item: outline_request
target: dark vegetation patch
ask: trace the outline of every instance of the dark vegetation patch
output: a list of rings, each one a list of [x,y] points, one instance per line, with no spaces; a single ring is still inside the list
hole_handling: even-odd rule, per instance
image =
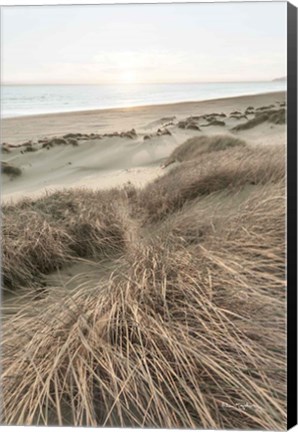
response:
[[[212,118],[221,117],[225,118],[226,116],[226,114],[222,113],[209,113],[207,114],[203,115],[205,116],[201,116],[206,119],[211,117]]]
[[[200,131],[201,126],[202,127],[211,126],[225,126],[225,122],[219,119],[221,118],[225,118],[227,114],[221,113],[208,113],[210,114],[197,115],[193,115],[184,119],[183,119],[178,122],[177,126],[182,129],[190,129]],[[199,123],[203,120],[204,120],[208,122],[208,124],[201,124]]]
[[[159,136],[167,135],[171,136],[173,134],[166,128],[159,128],[157,131],[156,135]]]
[[[247,119],[247,115],[245,114],[241,114],[239,115],[230,115],[230,118],[233,118],[237,120],[240,120],[244,118],[245,119]]]
[[[271,104],[271,105],[259,107],[255,110],[257,111],[267,111],[272,109],[275,108],[275,105]]]
[[[116,132],[104,134],[101,136],[106,137],[115,137],[126,138],[133,139],[137,138],[137,134],[134,128],[130,130],[125,132]]]
[[[76,146],[80,145],[79,144],[77,140],[73,138],[68,138],[68,144],[70,144],[75,147]]]
[[[1,162],[1,168],[2,174],[4,174],[8,176],[13,179],[14,178],[18,177],[22,174],[22,170],[19,168],[13,165],[6,162]]]
[[[57,146],[63,145],[67,145],[78,146],[78,140],[74,138],[70,137],[68,138],[55,138],[47,140],[43,140],[42,147],[42,148],[46,148],[48,149]]]
[[[185,129],[195,130],[199,131],[201,130],[199,126],[196,122],[192,121],[193,122],[188,122],[185,127]]]
[[[80,141],[98,140],[104,137],[116,137],[133,139],[137,138],[137,134],[134,128],[130,130],[126,131],[103,134],[92,133],[88,134],[80,133],[67,133],[61,137],[45,138],[38,139],[37,144],[32,141],[28,141],[18,146],[13,146],[20,148],[24,147],[27,148],[31,148],[34,150],[23,150],[26,151],[35,151],[36,145],[41,143],[41,148],[45,148],[48,150],[56,146],[67,145],[78,146]]]
[[[157,137],[167,135],[171,136],[172,134],[168,128],[166,127],[161,127],[163,128],[159,128],[156,133],[153,133],[144,135],[144,141],[147,140],[149,140],[155,137]]]
[[[29,152],[33,152],[37,151],[37,148],[32,145],[33,146],[28,146],[24,149],[24,153]]]
[[[223,121],[218,120],[214,119],[215,120],[211,120],[208,124],[201,125],[201,127],[216,126],[225,126],[225,122]]]
[[[11,153],[11,150],[9,144],[5,143],[2,143],[1,148],[3,153]]]
[[[282,109],[263,111],[255,114],[255,117],[247,122],[236,126],[231,130],[239,131],[249,129],[257,126],[265,122],[268,122],[274,124],[285,124],[286,122],[286,113],[285,109],[282,108]]]
[[[190,118],[191,119],[182,120],[178,122],[178,128],[183,129],[187,129],[196,130],[200,131],[200,128],[196,121],[194,119]]]
[[[160,120],[161,123],[165,123],[172,122],[176,119],[176,116],[170,116],[166,117],[162,117]]]

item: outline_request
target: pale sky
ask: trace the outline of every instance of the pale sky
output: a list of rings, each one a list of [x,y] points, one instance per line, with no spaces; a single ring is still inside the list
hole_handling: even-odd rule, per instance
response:
[[[1,58],[3,83],[30,83],[34,84],[57,83],[65,84],[83,83],[90,84],[95,83],[176,82],[269,80],[286,75],[286,2],[255,2],[257,3],[177,4],[73,6],[49,6],[5,7],[1,8],[2,16]]]

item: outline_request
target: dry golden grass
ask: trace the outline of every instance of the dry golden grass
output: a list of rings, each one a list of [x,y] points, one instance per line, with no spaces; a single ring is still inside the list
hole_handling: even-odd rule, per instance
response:
[[[264,184],[270,182],[279,182],[284,176],[285,164],[284,151],[283,147],[259,148],[251,148],[240,145],[240,148],[229,148],[219,154],[215,152],[209,153],[195,153],[194,160],[190,160],[190,155],[185,155],[186,160],[162,177],[147,186],[139,198],[139,205],[142,209],[146,223],[158,221],[181,208],[185,203],[198,197],[225,190],[233,193],[248,185]],[[179,153],[179,147],[175,152]]]
[[[215,135],[213,136],[207,136],[193,137],[184,142],[184,143],[175,149],[165,163],[166,167],[167,166],[176,161],[180,162],[185,161],[192,160],[205,153],[209,153],[215,151],[220,151],[235,147],[241,147],[245,146],[245,142],[243,140],[227,135]]]
[[[69,293],[62,287],[51,288],[51,295],[31,302],[3,325],[2,354],[2,422],[6,424],[45,424],[103,426],[128,426],[173,428],[286,429],[285,317],[284,313],[285,299],[285,174],[282,168],[283,149],[270,147],[260,150],[241,147],[199,156],[195,161],[182,162],[179,168],[139,192],[132,189],[102,193],[80,192],[60,193],[35,202],[22,202],[17,209],[27,213],[33,212],[66,232],[69,237],[56,244],[69,248],[74,241],[78,245],[86,236],[88,248],[82,254],[89,253],[100,261],[103,254],[102,237],[113,244],[122,263],[118,270],[93,283],[86,283]],[[232,169],[228,185],[201,189],[202,179],[206,179],[212,167],[216,186],[225,170]],[[171,211],[165,210],[153,221],[148,206],[158,207],[149,188],[157,189],[159,204],[164,200]],[[83,214],[89,225],[97,213],[97,224],[85,230],[70,230]],[[182,205],[173,205],[174,189],[181,189]],[[197,190],[190,194],[187,187],[195,182]],[[15,213],[12,205],[4,209],[5,214]],[[168,189],[169,195],[161,194]]]
[[[17,290],[18,286],[29,286],[35,283],[40,284],[42,276],[67,264],[77,257],[90,258],[96,256],[109,256],[121,251],[126,240],[127,226],[128,221],[125,212],[129,195],[135,191],[126,188],[122,190],[100,191],[96,192],[84,190],[58,192],[33,201],[27,199],[15,205],[6,205],[2,206],[3,220],[2,267],[4,287]]]

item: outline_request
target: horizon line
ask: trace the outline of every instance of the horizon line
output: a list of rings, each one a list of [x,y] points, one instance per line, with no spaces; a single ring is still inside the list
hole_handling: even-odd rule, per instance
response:
[[[230,79],[222,81],[221,80],[217,80],[183,81],[172,81],[164,82],[166,81],[150,82],[137,82],[133,83],[119,82],[93,82],[89,83],[83,82],[76,82],[72,83],[66,82],[2,82],[1,85],[4,86],[28,86],[32,85],[41,86],[53,86],[57,85],[62,86],[68,85],[70,86],[91,85],[89,86],[98,85],[125,85],[129,86],[134,85],[142,85],[147,84],[151,85],[164,84],[191,84],[226,83],[237,83],[260,82],[269,82],[287,80],[287,76],[279,78],[257,79],[236,80]]]

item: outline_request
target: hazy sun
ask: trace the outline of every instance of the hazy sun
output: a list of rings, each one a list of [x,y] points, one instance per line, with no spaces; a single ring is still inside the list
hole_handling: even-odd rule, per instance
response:
[[[131,84],[136,82],[136,77],[137,79],[136,72],[132,70],[126,70],[122,72],[120,76],[120,81],[123,83]]]

